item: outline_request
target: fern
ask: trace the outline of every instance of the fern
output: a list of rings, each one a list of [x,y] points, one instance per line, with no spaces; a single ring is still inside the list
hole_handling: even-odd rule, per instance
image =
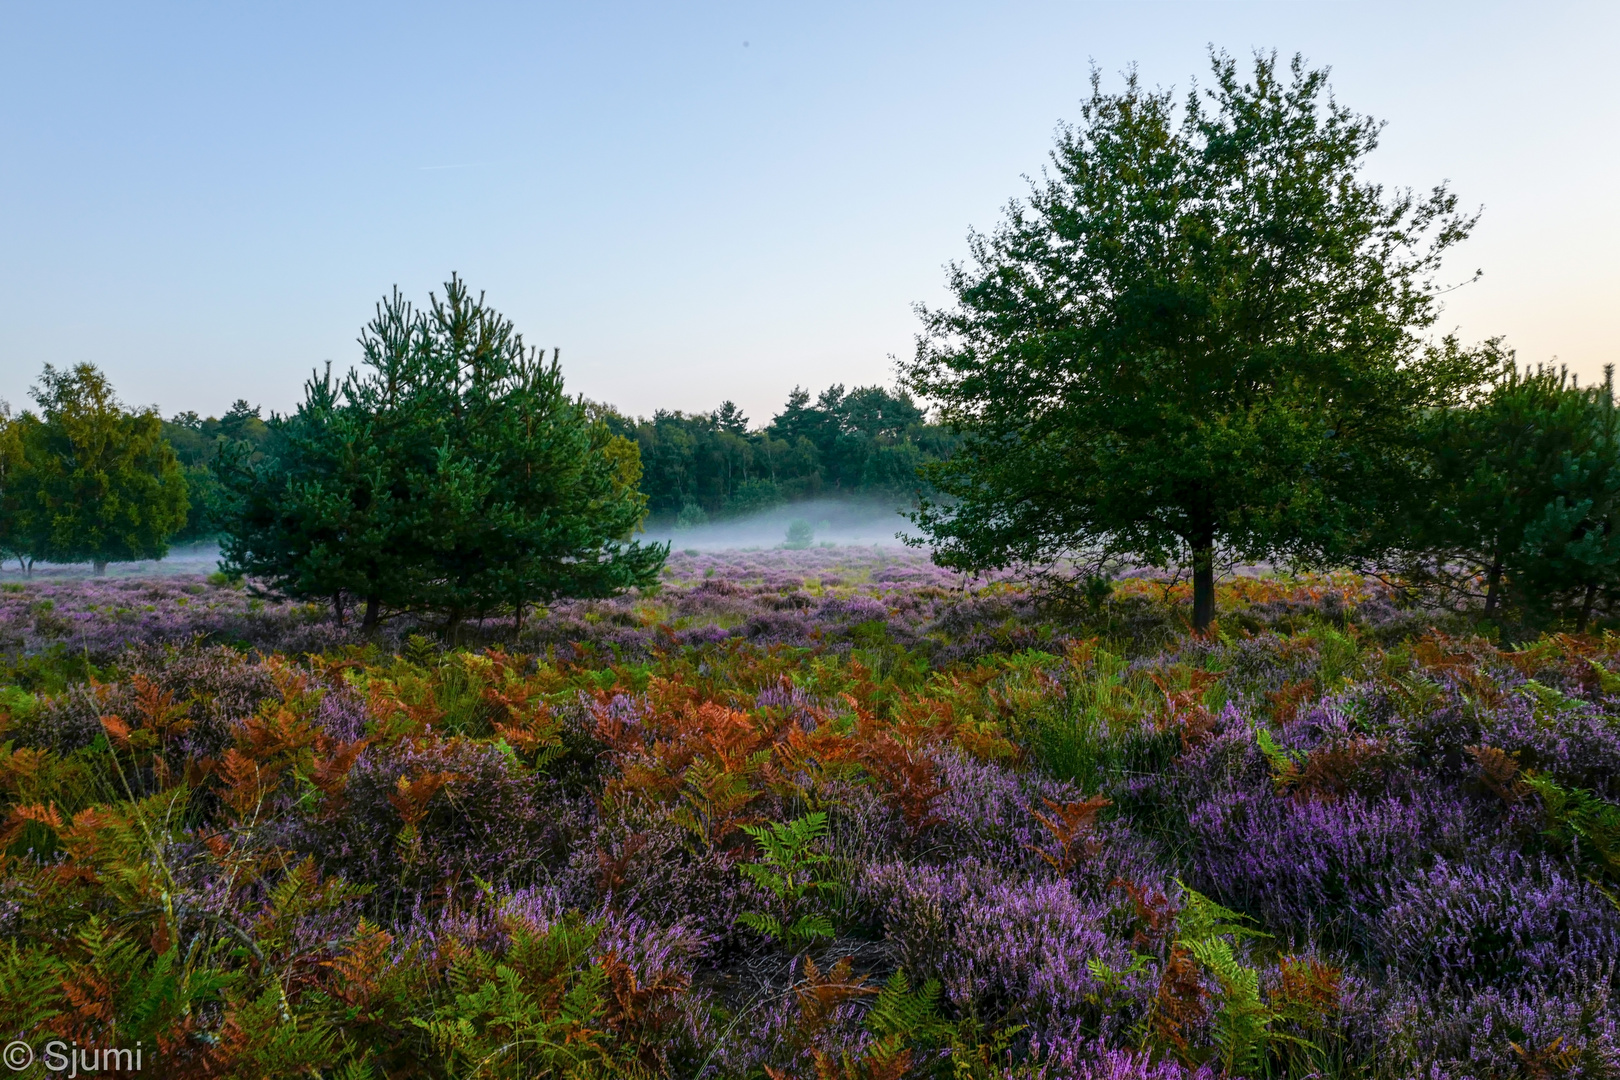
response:
[[[1246,938],[1270,938],[1270,934],[1241,925],[1243,921],[1252,921],[1246,916],[1222,906],[1183,884],[1177,881],[1184,894],[1184,906],[1178,918],[1177,925],[1180,939],[1186,944],[1223,935],[1239,940]]]
[[[1606,694],[1620,694],[1620,675],[1610,671],[1594,658],[1588,658],[1587,662],[1598,678],[1601,691]]]
[[[600,928],[572,915],[542,932],[520,922],[512,928],[512,943],[502,958],[478,948],[459,950],[447,976],[452,1000],[437,1007],[431,1019],[412,1018],[411,1023],[425,1031],[444,1056],[452,1077],[521,1077],[563,1075],[580,1078],[615,1075],[613,1055],[606,1028],[607,978],[602,966],[591,957]]]
[[[1221,989],[1218,1008],[1215,1014],[1213,1035],[1224,1072],[1228,1075],[1243,1075],[1258,1069],[1269,1043],[1280,1036],[1270,1030],[1271,1025],[1278,1017],[1263,1001],[1260,994],[1258,970],[1243,964],[1236,958],[1231,942],[1220,936],[1184,941],[1196,960],[1217,980]]]
[[[865,1020],[865,1027],[876,1038],[867,1055],[876,1063],[882,1064],[896,1059],[911,1049],[929,1049],[950,1038],[955,1029],[939,1016],[938,1005],[941,988],[938,980],[929,980],[914,993],[904,972],[896,971],[881,990]]]
[[[1611,877],[1620,879],[1620,807],[1600,799],[1592,792],[1581,789],[1566,789],[1544,774],[1528,771],[1523,774],[1523,783],[1541,798],[1548,823],[1547,835],[1556,841],[1581,847]]]
[[[788,822],[741,826],[761,849],[761,860],[739,866],[742,875],[774,894],[781,907],[781,916],[768,913],[743,913],[737,921],[792,948],[834,935],[835,929],[830,917],[821,911],[804,911],[816,895],[836,892],[837,883],[816,879],[816,868],[830,861],[830,856],[812,848],[827,835],[827,815],[819,810]]]
[[[1101,1001],[1104,995],[1110,995],[1125,991],[1127,977],[1143,974],[1150,959],[1148,955],[1132,952],[1132,961],[1126,968],[1116,970],[1099,958],[1094,957],[1086,960],[1088,971],[1101,988],[1102,993],[1088,995],[1088,999],[1095,1003]]]
[[[1551,711],[1558,712],[1571,710],[1583,704],[1576,699],[1571,698],[1555,688],[1543,684],[1534,679],[1527,679],[1523,686],[1541,705]]]
[[[1289,1043],[1310,1046],[1303,1040],[1276,1030],[1274,1025],[1288,1017],[1261,998],[1259,970],[1239,961],[1234,946],[1248,938],[1268,938],[1272,936],[1243,924],[1248,918],[1215,902],[1182,884],[1185,905],[1178,919],[1177,942],[1220,987],[1213,1023],[1213,1040],[1225,1075],[1249,1075],[1261,1069],[1274,1044]]]
[[[9,1032],[48,1031],[47,1022],[60,1015],[65,1005],[62,990],[67,964],[52,952],[22,948],[9,940],[0,943],[0,1029]]]
[[[1283,790],[1298,780],[1305,755],[1290,752],[1278,745],[1268,728],[1256,728],[1255,736],[1258,747],[1271,768],[1273,780],[1279,791]]]

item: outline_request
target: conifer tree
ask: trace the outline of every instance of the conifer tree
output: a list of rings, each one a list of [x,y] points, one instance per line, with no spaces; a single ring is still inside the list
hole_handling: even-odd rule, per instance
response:
[[[1620,416],[1613,398],[1612,368],[1602,384],[1580,388],[1562,368],[1519,369],[1511,353],[1493,352],[1498,372],[1487,394],[1469,405],[1436,412],[1426,425],[1431,464],[1416,518],[1405,523],[1406,575],[1410,580],[1455,585],[1459,571],[1465,583],[1478,579],[1484,586],[1484,614],[1496,616],[1505,598],[1513,600],[1527,617],[1546,617],[1566,610],[1583,631],[1600,596],[1620,585],[1620,538],[1614,531],[1620,512]]]
[[[454,277],[425,310],[417,310],[395,290],[361,335],[363,367],[338,382],[328,373],[307,383],[305,403],[289,418],[274,417],[266,460],[255,466],[236,462],[224,480],[233,500],[224,548],[230,566],[288,595],[332,598],[340,610],[345,595],[365,601],[365,624],[373,627],[387,609],[440,612],[452,630],[465,618],[515,610],[564,596],[603,596],[655,581],[668,547],[642,544],[632,538],[645,513],[636,448],[565,393],[559,363],[525,346],[514,327]]]

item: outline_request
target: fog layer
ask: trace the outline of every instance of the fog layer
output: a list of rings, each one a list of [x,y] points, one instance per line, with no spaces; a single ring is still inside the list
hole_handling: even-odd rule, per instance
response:
[[[861,500],[823,498],[787,504],[743,517],[727,518],[689,527],[675,527],[671,522],[649,523],[646,536],[655,541],[670,541],[675,550],[718,550],[780,546],[787,542],[789,527],[798,520],[807,523],[811,530],[810,544],[869,545],[897,546],[903,543],[899,537],[918,535],[899,507],[891,501]]]

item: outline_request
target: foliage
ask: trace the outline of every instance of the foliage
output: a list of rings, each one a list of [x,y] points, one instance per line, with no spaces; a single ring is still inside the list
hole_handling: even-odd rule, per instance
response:
[[[836,929],[825,912],[815,911],[812,897],[837,891],[837,882],[817,880],[814,874],[831,859],[826,853],[812,851],[812,846],[827,836],[827,814],[818,810],[787,822],[740,826],[760,846],[761,860],[738,867],[747,879],[771,892],[780,906],[780,914],[749,912],[739,916],[739,922],[793,949],[833,935]]]
[[[1599,799],[1590,791],[1563,787],[1550,777],[1531,771],[1523,774],[1522,783],[1542,800],[1549,827],[1549,835],[1556,840],[1584,848],[1584,855],[1609,877],[1620,884],[1620,806]]]
[[[0,457],[7,462],[0,476],[0,549],[33,561],[92,562],[99,577],[108,562],[161,558],[167,551],[169,538],[184,526],[189,505],[185,477],[172,448],[163,438],[161,421],[154,410],[125,411],[104,374],[88,363],[61,372],[47,364],[33,395],[41,413],[25,412],[0,427]]]
[[[364,600],[366,625],[375,626],[385,609],[442,612],[449,624],[567,596],[604,596],[653,581],[667,550],[631,539],[645,513],[637,450],[564,394],[559,364],[527,348],[511,324],[454,277],[424,311],[417,311],[397,293],[381,303],[361,338],[365,369],[336,382],[329,372],[306,383],[306,399],[293,416],[273,419],[267,459],[255,466],[238,445],[222,476],[231,502],[223,549],[229,571],[254,576],[279,593],[300,598],[330,598],[340,613],[345,594]]]
[[[1493,346],[1498,372],[1488,394],[1469,406],[1439,410],[1427,424],[1426,440],[1431,466],[1428,484],[1419,487],[1416,513],[1396,522],[1402,534],[1397,545],[1407,552],[1407,574],[1414,582],[1468,589],[1476,580],[1483,583],[1485,615],[1494,615],[1506,595],[1533,621],[1562,609],[1573,613],[1577,629],[1584,630],[1596,600],[1607,600],[1619,579],[1620,549],[1611,539],[1620,502],[1620,425],[1613,398],[1612,371],[1604,383],[1583,388],[1572,383],[1564,369],[1519,370],[1513,356]]]
[[[814,537],[814,531],[809,522],[802,519],[796,519],[789,524],[784,547],[791,550],[801,550],[809,547]]]
[[[544,929],[518,924],[503,955],[495,956],[476,948],[453,951],[448,981],[451,994],[431,1020],[413,1019],[445,1057],[448,1076],[533,1077],[590,1077],[618,1075],[606,1032],[608,981],[605,969],[591,955],[601,927],[582,925],[574,918]]]
[[[172,539],[177,543],[193,543],[216,538],[224,508],[224,492],[216,472],[223,450],[239,443],[247,443],[245,452],[249,458],[262,453],[270,437],[270,429],[260,415],[260,409],[239,398],[222,417],[200,417],[194,412],[180,413],[163,422],[163,435],[175,451],[185,474],[190,503],[186,524]]]
[[[812,401],[808,392],[796,387],[781,411],[769,424],[750,430],[748,419],[729,401],[710,414],[660,410],[650,419],[629,419],[604,406],[599,413],[617,434],[636,440],[643,464],[642,487],[654,515],[674,519],[681,527],[704,523],[710,516],[744,514],[803,498],[825,495],[883,498],[910,497],[918,488],[917,466],[948,457],[957,441],[939,425],[929,423],[923,410],[903,391],[891,392],[879,386],[846,388],[835,384]]]
[[[11,644],[0,700],[0,1020],[7,1039],[47,1031],[89,1046],[141,1039],[162,1076],[667,1076],[851,1078],[1522,1075],[1561,1068],[1614,1072],[1620,916],[1606,862],[1620,788],[1619,637],[1552,634],[1515,649],[1427,627],[1376,581],[1278,577],[1221,584],[1228,634],[1192,636],[1172,630],[1188,587],[1127,577],[1083,624],[1054,621],[1005,580],[967,588],[913,554],[820,548],[674,557],[659,595],[556,603],[546,633],[467,649],[400,625],[375,638],[193,579],[31,582],[0,591],[0,637]],[[89,650],[66,653],[51,619],[83,626]],[[187,639],[186,620],[216,639],[234,626],[249,649]]]
[[[1214,560],[1335,559],[1388,509],[1417,460],[1414,427],[1423,410],[1446,403],[1483,375],[1480,357],[1452,346],[1428,348],[1417,335],[1435,321],[1439,260],[1472,226],[1442,185],[1424,199],[1407,192],[1389,196],[1359,175],[1380,128],[1331,100],[1325,73],[1258,54],[1248,83],[1228,56],[1216,55],[1211,87],[1176,109],[1169,93],[1145,90],[1131,74],[1122,93],[1104,94],[1097,76],[1080,125],[1061,129],[1049,172],[991,235],[971,237],[972,264],[950,270],[955,307],[923,311],[925,330],[907,377],[965,439],[958,454],[923,471],[945,497],[926,499],[917,518],[949,565],[972,568],[1048,563],[1071,557],[1102,567],[1121,554],[1155,566],[1191,562],[1195,587],[1193,626],[1202,630],[1213,616]]]

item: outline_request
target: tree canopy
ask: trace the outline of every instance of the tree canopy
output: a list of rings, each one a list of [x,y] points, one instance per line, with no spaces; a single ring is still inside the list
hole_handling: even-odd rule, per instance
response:
[[[1620,413],[1615,408],[1611,368],[1603,383],[1581,387],[1561,368],[1522,369],[1493,342],[1489,348],[1498,366],[1491,384],[1475,401],[1431,413],[1424,422],[1427,467],[1405,501],[1411,511],[1389,515],[1393,534],[1381,546],[1399,551],[1396,563],[1409,584],[1466,592],[1483,587],[1485,616],[1497,615],[1505,598],[1517,606],[1519,620],[1536,621],[1564,610],[1572,614],[1578,630],[1584,630],[1597,600],[1620,584],[1620,538],[1615,535],[1616,516],[1620,516]]]
[[[33,395],[40,413],[26,411],[6,423],[0,453],[7,463],[0,477],[0,544],[28,561],[89,562],[102,574],[108,562],[163,558],[170,537],[184,525],[189,505],[185,478],[173,450],[162,435],[162,422],[155,409],[125,410],[104,374],[89,363],[61,370],[47,364]]]
[[[338,381],[329,370],[307,382],[305,400],[291,417],[272,417],[263,461],[247,461],[248,443],[236,442],[222,480],[228,492],[224,552],[228,566],[288,595],[331,598],[341,611],[345,596],[365,601],[367,622],[374,625],[387,609],[442,612],[452,627],[462,619],[567,596],[602,596],[654,582],[668,548],[633,540],[647,507],[637,488],[640,468],[635,444],[614,434],[580,401],[566,397],[559,363],[525,346],[515,327],[454,278],[420,311],[394,291],[361,335],[363,367]]]
[[[269,427],[260,415],[261,410],[238,398],[222,417],[204,417],[192,411],[176,414],[163,423],[163,434],[173,447],[185,473],[191,503],[186,524],[172,539],[178,544],[210,540],[217,536],[223,493],[214,467],[225,448],[240,442],[248,444],[246,451],[250,455],[260,452],[269,438]]]
[[[638,442],[644,470],[642,485],[652,513],[689,522],[713,515],[741,514],[786,502],[825,495],[911,498],[919,489],[918,466],[948,456],[956,439],[928,420],[925,411],[907,393],[870,385],[847,390],[842,384],[829,387],[813,399],[808,391],[796,387],[783,408],[769,423],[755,428],[737,406],[728,400],[708,414],[658,410],[651,419],[630,419],[602,406],[602,415],[615,431]]]
[[[1079,125],[1061,127],[1049,169],[992,233],[970,236],[971,262],[950,268],[951,307],[920,310],[925,326],[907,378],[965,439],[954,458],[924,468],[942,496],[926,500],[917,518],[947,565],[976,569],[1112,553],[1155,565],[1192,563],[1196,627],[1213,618],[1215,558],[1331,560],[1364,538],[1418,459],[1414,422],[1425,410],[1452,402],[1485,372],[1479,354],[1423,339],[1436,316],[1440,260],[1473,224],[1443,185],[1424,195],[1384,189],[1360,176],[1380,125],[1335,103],[1324,72],[1259,54],[1247,82],[1229,56],[1214,55],[1212,86],[1177,103],[1170,92],[1146,90],[1132,73],[1120,93],[1105,93],[1096,74]]]

